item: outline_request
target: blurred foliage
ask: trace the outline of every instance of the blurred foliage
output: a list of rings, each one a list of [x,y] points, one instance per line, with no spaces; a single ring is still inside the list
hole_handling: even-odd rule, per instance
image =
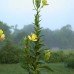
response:
[[[68,68],[73,68],[74,70],[74,53],[68,53],[70,54],[66,56],[65,63],[66,63]]]
[[[19,61],[19,57],[20,51],[18,47],[13,44],[12,43],[10,40],[7,40],[4,45],[0,50],[0,63],[11,63],[9,64],[14,63],[18,63]]]
[[[63,51],[59,51],[55,52],[56,51],[52,52],[49,62],[54,63],[64,62],[65,56],[64,52]]]

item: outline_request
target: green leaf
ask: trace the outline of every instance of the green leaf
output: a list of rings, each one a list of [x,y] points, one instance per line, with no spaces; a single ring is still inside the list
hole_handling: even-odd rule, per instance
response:
[[[41,64],[45,64],[45,62],[41,60],[37,62],[37,63],[41,65]]]
[[[54,72],[53,71],[46,63],[45,65],[41,65],[40,69],[41,68],[43,68],[49,71],[50,71]]]

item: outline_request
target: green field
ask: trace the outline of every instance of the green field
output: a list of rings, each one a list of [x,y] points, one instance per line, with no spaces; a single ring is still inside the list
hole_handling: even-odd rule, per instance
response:
[[[25,70],[21,68],[19,64],[0,64],[0,74],[28,74],[24,71]],[[47,73],[47,72],[43,70],[42,73],[43,74],[74,74],[74,69],[70,69],[66,68],[64,64],[62,63],[57,63],[55,64],[50,64],[50,66],[54,71],[55,72],[51,72]]]

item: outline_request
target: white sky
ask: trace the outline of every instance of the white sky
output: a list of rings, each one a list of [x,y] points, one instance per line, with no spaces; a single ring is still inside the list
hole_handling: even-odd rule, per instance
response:
[[[42,21],[41,22],[41,26],[45,28],[49,28],[53,30],[58,28],[62,28],[60,27],[64,26],[68,24],[71,24],[73,29],[74,29],[74,0],[48,0],[48,2],[50,5],[48,6],[43,8],[41,12],[41,17]],[[6,23],[11,26],[12,25],[14,25],[18,24],[18,27],[21,28],[25,25],[31,24],[33,22],[33,18],[35,13],[34,13],[35,11],[33,9],[32,0],[0,0],[0,20]]]

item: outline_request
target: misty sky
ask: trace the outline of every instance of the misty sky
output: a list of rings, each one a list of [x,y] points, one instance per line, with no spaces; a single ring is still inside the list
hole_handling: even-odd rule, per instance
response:
[[[72,27],[74,31],[74,0],[48,0],[49,6],[43,8],[41,12],[41,17],[42,21],[41,22],[41,26],[45,28],[49,28],[53,30],[56,29],[60,29],[61,27],[66,25],[69,24],[72,26]],[[25,25],[27,25],[33,23],[34,20],[33,20],[35,12],[33,9],[32,0],[0,0],[0,21],[2,21],[8,24],[9,26],[18,24],[18,27],[21,28]]]

